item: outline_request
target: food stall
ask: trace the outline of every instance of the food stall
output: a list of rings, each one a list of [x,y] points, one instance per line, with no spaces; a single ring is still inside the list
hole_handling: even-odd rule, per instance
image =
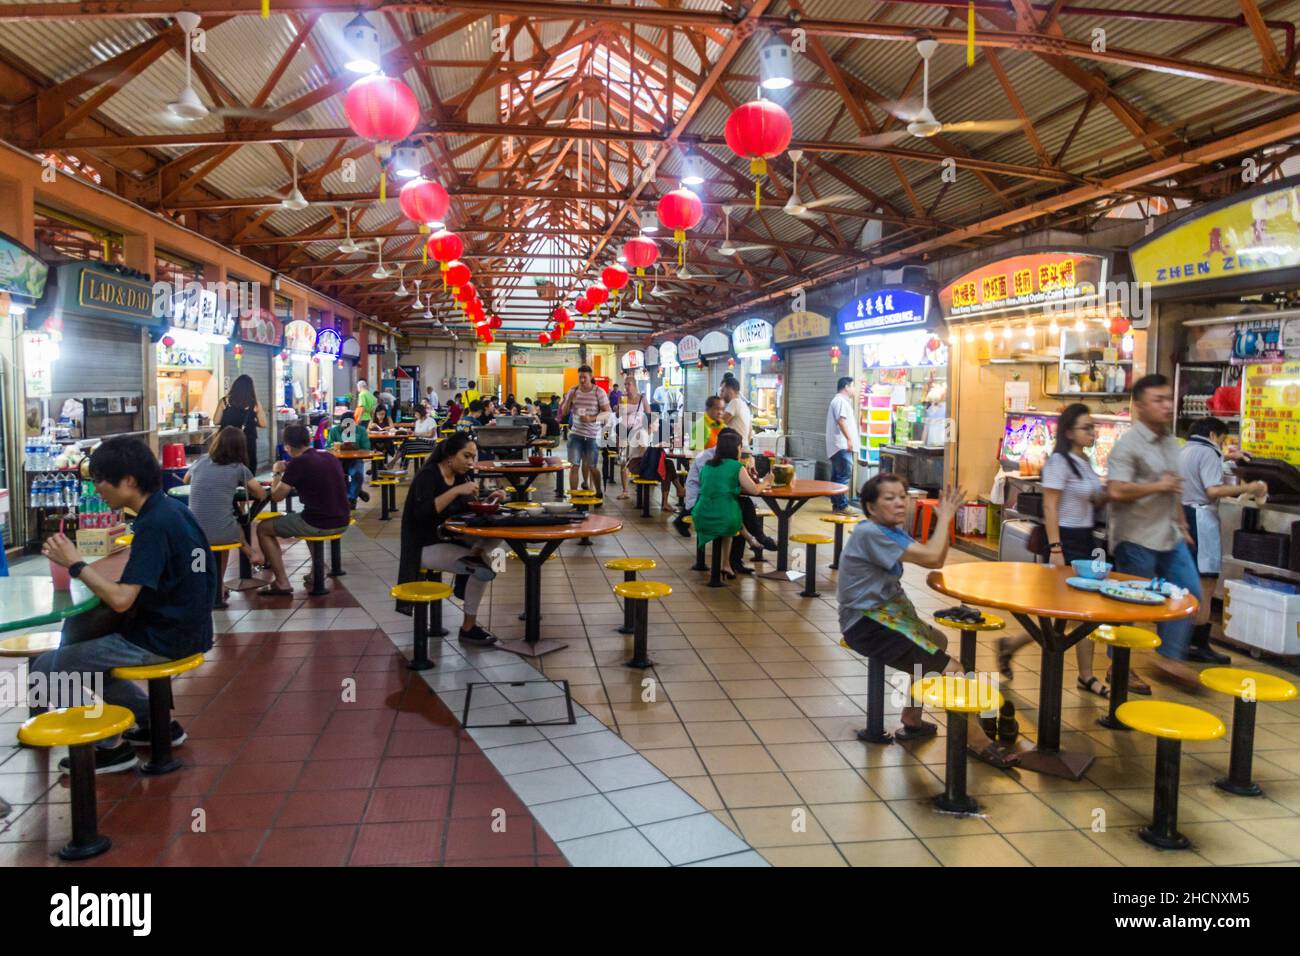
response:
[[[707,365],[700,360],[700,339],[693,335],[686,335],[676,343],[677,355],[683,380],[682,395],[684,412],[692,417],[705,411],[708,396],[713,394],[709,385]]]
[[[845,374],[855,377],[859,396],[859,447],[854,458],[871,475],[882,469],[904,476],[912,486],[935,492],[944,484],[944,453],[947,406],[948,347],[929,291],[893,286],[870,289],[841,306],[835,320],[845,346],[849,347],[849,359]]]
[[[700,340],[699,352],[701,361],[707,368],[707,395],[719,394],[723,377],[729,373],[734,374],[736,363],[732,353],[731,339],[727,333],[719,330],[714,330],[705,334]]]
[[[1300,410],[1300,220],[1300,177],[1291,177],[1193,209],[1134,245],[1129,254],[1135,280],[1150,290],[1150,308],[1164,354],[1175,356],[1169,373],[1175,384],[1176,428],[1181,437],[1196,419],[1213,414],[1239,435],[1241,448],[1255,461],[1234,466],[1241,481],[1264,480],[1269,488],[1268,502],[1261,506],[1244,506],[1229,498],[1218,501],[1222,570],[1215,596],[1224,600],[1223,625],[1216,625],[1215,635],[1270,653],[1300,654],[1296,617],[1300,609]]]
[[[763,447],[762,436],[770,435],[772,440],[778,440],[781,433],[781,376],[775,370],[776,353],[772,349],[773,326],[765,320],[756,318],[743,321],[732,332],[731,340],[736,362],[735,372],[741,383],[741,393],[751,405],[755,435],[755,449],[778,451],[774,444],[770,449]]]
[[[226,363],[226,392],[236,376],[247,373],[253,381],[255,394],[267,414],[268,428],[258,428],[257,462],[268,463],[272,461],[271,451],[276,444],[274,411],[279,390],[276,374],[276,358],[283,346],[284,330],[281,321],[269,310],[259,308],[245,312],[239,319],[239,340],[230,347]]]
[[[285,421],[303,421],[310,424],[312,414],[325,414],[331,410],[333,374],[333,365],[337,357],[337,341],[334,341],[334,353],[323,356],[318,353],[318,336],[325,331],[333,333],[333,341],[327,335],[326,346],[339,337],[334,330],[318,330],[305,320],[295,320],[284,327],[284,348],[276,360],[276,378],[280,385],[277,419]]]
[[[1052,248],[995,259],[962,274],[940,290],[938,300],[949,330],[948,337],[953,356],[950,382],[955,432],[951,468],[958,484],[974,493],[999,497],[994,485],[1002,468],[996,451],[1006,438],[1006,412],[1056,413],[1075,401],[1087,404],[1096,416],[1127,419],[1131,384],[1147,371],[1148,345],[1147,330],[1133,326],[1127,282],[1113,282],[1110,254],[1098,251]]]
[[[773,345],[780,357],[780,372],[784,405],[783,419],[786,436],[785,454],[795,460],[798,477],[815,478],[815,462],[825,460],[825,423],[828,405],[835,392],[836,379],[841,374],[832,359],[832,350],[840,351],[838,333],[829,317],[814,312],[801,311],[788,314],[776,322],[773,332]]]
[[[159,438],[162,445],[179,444],[191,449],[205,444],[215,430],[214,418],[220,398],[224,394],[226,349],[234,331],[236,320],[224,307],[216,291],[202,288],[198,283],[189,283],[173,296],[169,305],[169,328],[155,345],[155,360]]]

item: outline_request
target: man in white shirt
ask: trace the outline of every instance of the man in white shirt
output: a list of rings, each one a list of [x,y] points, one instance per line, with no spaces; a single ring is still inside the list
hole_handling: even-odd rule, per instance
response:
[[[559,409],[559,419],[563,420],[573,413],[573,419],[568,440],[568,452],[571,465],[571,488],[577,488],[580,473],[585,487],[594,489],[603,497],[599,461],[599,439],[603,423],[610,417],[611,410],[607,393],[595,383],[591,366],[583,365],[578,370],[579,385],[574,387],[564,396]]]
[[[827,454],[831,467],[831,482],[847,485],[851,483],[853,472],[853,456],[858,444],[857,411],[854,405],[854,378],[845,376],[838,379],[837,391],[828,408],[825,436]],[[832,496],[832,507],[835,514],[846,515],[857,515],[862,513],[849,504],[848,494]]]
[[[677,391],[662,383],[653,391],[651,410],[659,415],[659,441],[666,440],[664,434],[665,425],[669,435],[671,437],[673,417],[677,409],[678,401]]]
[[[733,374],[727,373],[723,378],[719,392],[725,403],[723,420],[727,426],[735,430],[741,435],[742,447],[747,449],[751,446],[752,436],[751,412],[748,402],[740,396],[739,382]]]
[[[440,405],[439,396],[433,385],[426,388],[426,399],[429,405],[430,411],[436,411]]]

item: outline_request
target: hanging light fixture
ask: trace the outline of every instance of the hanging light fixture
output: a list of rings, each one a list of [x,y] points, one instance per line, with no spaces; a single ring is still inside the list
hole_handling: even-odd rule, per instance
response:
[[[1059,336],[1060,329],[1055,317],[1054,315],[1050,321],[1048,331],[1053,338]]]
[[[703,162],[693,150],[688,150],[685,155],[683,174],[680,180],[681,184],[687,186],[693,186],[702,184],[706,181],[703,172]]]
[[[283,209],[297,211],[307,208],[309,203],[302,193],[298,186],[298,154],[301,147],[301,141],[288,144],[293,154],[292,187],[291,192],[280,202]]]
[[[1001,333],[1002,340],[1010,340],[1012,336],[1012,331],[1009,319],[1005,320]]]
[[[1074,327],[1074,330],[1078,333],[1084,333],[1086,330],[1086,325],[1081,315],[1076,320]]]
[[[376,29],[363,14],[359,14],[343,28],[343,40],[345,52],[345,68],[351,72],[362,74],[371,74],[379,71],[381,54],[379,37]]]
[[[785,90],[793,84],[791,50],[788,44],[778,38],[764,46],[760,53],[760,86],[766,90]]]
[[[656,210],[648,210],[641,214],[641,232],[645,234],[652,234],[658,231],[659,227],[658,216]]]
[[[986,342],[991,342],[993,339],[993,334],[991,325],[986,325],[984,328],[983,337]]]
[[[409,143],[404,143],[394,148],[392,166],[395,175],[403,179],[413,179],[421,174],[421,166],[419,154],[419,148]]]
[[[965,342],[969,344],[975,342],[975,337],[973,328],[967,326],[964,337]]]

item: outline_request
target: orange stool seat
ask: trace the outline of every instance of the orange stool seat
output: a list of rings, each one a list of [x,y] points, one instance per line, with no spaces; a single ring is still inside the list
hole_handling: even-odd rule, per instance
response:
[[[912,532],[912,536],[917,539],[923,544],[928,542],[931,525],[939,505],[939,500],[932,498],[921,498],[916,500],[916,509]],[[950,523],[948,531],[950,543],[955,542],[955,520]]]

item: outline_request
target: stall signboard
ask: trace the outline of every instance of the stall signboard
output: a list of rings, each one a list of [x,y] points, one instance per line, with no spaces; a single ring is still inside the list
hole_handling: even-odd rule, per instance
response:
[[[0,232],[0,292],[7,293],[13,302],[23,305],[32,305],[43,296],[48,278],[49,266],[29,249],[6,234]]]
[[[700,340],[699,355],[706,357],[716,357],[729,354],[731,350],[731,342],[729,337],[725,332],[715,330],[708,333]]]
[[[929,319],[930,296],[909,289],[894,287],[883,287],[868,292],[847,303],[838,310],[836,319],[841,336],[856,336],[923,327]]]
[[[1242,386],[1241,446],[1243,451],[1257,457],[1278,458],[1300,468],[1300,362],[1252,363],[1244,367]]]
[[[269,310],[258,308],[244,313],[240,318],[240,337],[246,343],[277,347],[281,345],[284,333],[283,325],[277,317]]]
[[[624,371],[629,371],[644,368],[646,364],[645,355],[644,351],[632,349],[624,353],[621,359],[621,366]]]
[[[762,319],[750,319],[740,323],[732,333],[732,346],[737,356],[759,355],[766,356],[771,350],[773,331],[772,324]]]
[[[336,329],[330,328],[325,328],[318,331],[315,343],[315,352],[337,359],[341,355],[342,343],[342,337]]]
[[[38,331],[26,331],[21,334],[23,339],[25,386],[27,398],[49,398],[52,393],[52,366],[58,355],[58,345],[49,334]]]
[[[861,346],[862,364],[863,368],[895,368],[942,367],[948,365],[948,346],[942,336],[924,329],[908,329],[888,334],[864,336],[849,340],[850,344]]]
[[[172,327],[228,340],[234,331],[235,317],[223,311],[220,298],[215,290],[204,289],[197,283],[190,283],[184,287],[180,293],[172,298],[170,320]]]
[[[680,364],[677,344],[673,342],[663,342],[659,347],[658,353],[660,366],[666,369],[679,367]]]
[[[682,338],[677,344],[677,355],[679,363],[694,363],[698,361],[700,356],[700,340],[695,336],[689,335]]]
[[[576,368],[583,364],[579,348],[521,348],[511,351],[509,359],[511,365],[517,367],[571,367]]]
[[[347,336],[342,341],[340,353],[340,357],[354,361],[358,361],[360,356],[360,343],[354,336]]]
[[[828,317],[812,312],[803,311],[789,314],[777,321],[773,331],[773,342],[778,345],[787,345],[828,338],[831,334],[831,322]]]
[[[371,355],[381,355],[385,353],[385,344],[381,342],[382,343],[368,343],[367,348],[367,353]]]
[[[939,291],[939,302],[944,315],[949,318],[986,315],[1013,309],[1085,300],[1097,297],[1107,278],[1107,257],[1092,253],[1068,251],[1049,251],[1023,254],[989,263],[959,277]]]
[[[303,320],[295,320],[286,325],[284,331],[284,340],[285,346],[290,352],[309,355],[315,351],[318,331],[309,323]]]
[[[1129,252],[1134,281],[1156,288],[1234,279],[1300,266],[1300,177],[1292,177],[1259,189],[1202,206],[1136,243]]]
[[[660,363],[660,350],[655,346],[650,344],[644,352],[645,360],[646,367],[657,367]]]
[[[73,262],[58,266],[58,283],[61,290],[59,302],[65,311],[93,316],[100,315],[131,321],[148,326],[159,326],[159,317],[154,314],[153,283],[143,274],[125,268],[93,262]]]

